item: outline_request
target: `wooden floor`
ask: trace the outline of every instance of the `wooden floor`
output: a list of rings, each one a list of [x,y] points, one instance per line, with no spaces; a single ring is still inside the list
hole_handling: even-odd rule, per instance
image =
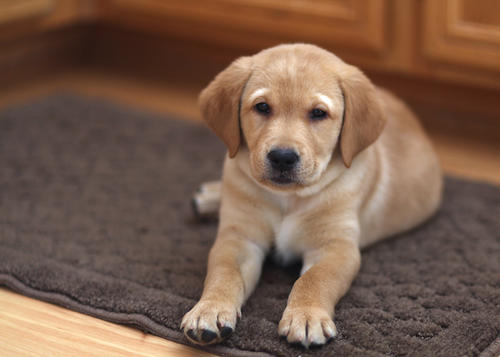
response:
[[[0,289],[0,356],[180,356],[209,356],[209,354],[150,335],[131,328],[110,323],[53,305],[22,296],[5,289]],[[196,102],[197,88],[182,88],[153,82],[121,77],[95,71],[80,70],[31,81],[30,83],[8,88],[0,88],[0,108],[25,101],[30,98],[52,92],[68,90],[93,96],[98,96],[125,103],[159,113],[168,113],[195,121],[200,121]],[[455,175],[500,184],[499,146],[497,142],[468,140],[465,132],[463,136],[452,136],[430,130],[432,136],[446,172]]]
[[[19,357],[28,356],[100,356],[180,356],[212,356],[210,354],[151,335],[147,334],[135,329],[111,323],[43,302],[22,296],[5,289],[0,289],[0,356],[15,356]]]

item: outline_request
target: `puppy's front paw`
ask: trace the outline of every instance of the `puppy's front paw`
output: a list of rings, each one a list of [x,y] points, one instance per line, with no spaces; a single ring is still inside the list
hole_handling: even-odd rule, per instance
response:
[[[203,345],[217,343],[228,337],[234,331],[238,317],[241,317],[241,312],[231,304],[220,301],[214,301],[210,300],[204,301],[201,300],[184,316],[181,325],[185,335],[191,342]]]
[[[319,308],[312,308],[308,307],[300,308],[289,308],[287,307],[279,324],[278,332],[281,336],[285,337],[289,343],[299,343],[306,347],[323,345],[329,340],[337,335],[337,331],[335,326],[327,311]]]

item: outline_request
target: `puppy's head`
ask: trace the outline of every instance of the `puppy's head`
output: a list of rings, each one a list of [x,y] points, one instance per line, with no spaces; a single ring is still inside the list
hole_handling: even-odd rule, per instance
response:
[[[250,57],[242,57],[234,62],[216,77],[200,94],[200,105],[204,119],[226,145],[231,158],[235,157],[239,150],[248,150],[251,174],[256,181],[274,190],[283,191],[294,191],[314,184],[320,181],[338,145],[345,166],[349,167],[357,154],[375,141],[382,131],[385,121],[373,84],[356,68],[346,64],[333,54],[312,45],[297,44],[276,46]]]

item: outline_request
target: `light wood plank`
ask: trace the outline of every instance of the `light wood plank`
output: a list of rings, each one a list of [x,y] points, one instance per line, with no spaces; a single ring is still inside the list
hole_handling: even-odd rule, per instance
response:
[[[439,156],[445,173],[460,177],[493,183],[500,184],[500,147],[488,143],[468,142],[460,138],[452,137],[448,137],[442,134],[431,134],[436,150]]]
[[[48,355],[67,356],[175,356],[181,354],[187,356],[208,357],[214,355],[147,334],[132,328],[111,323],[17,294],[4,288],[0,288],[0,356],[44,356]]]

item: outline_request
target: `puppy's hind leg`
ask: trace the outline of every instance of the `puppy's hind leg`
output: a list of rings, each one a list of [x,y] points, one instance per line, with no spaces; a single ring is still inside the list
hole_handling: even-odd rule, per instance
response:
[[[221,196],[221,181],[211,181],[201,184],[200,186],[193,196],[191,201],[192,205],[193,212],[198,219],[217,219],[220,206]]]

